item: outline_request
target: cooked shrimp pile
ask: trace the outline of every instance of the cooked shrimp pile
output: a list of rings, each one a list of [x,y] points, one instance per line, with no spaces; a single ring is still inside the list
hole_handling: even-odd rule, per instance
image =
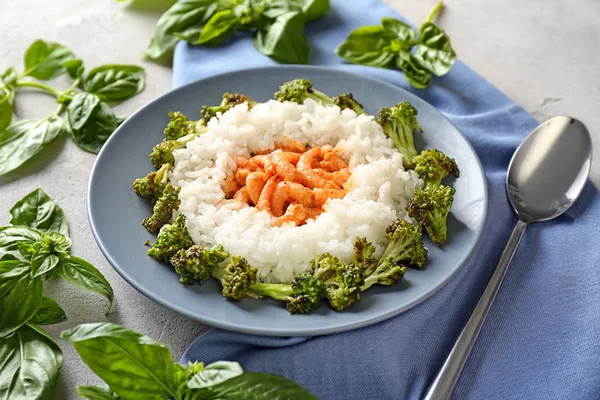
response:
[[[304,224],[308,219],[315,218],[321,213],[326,202],[331,198],[343,198],[346,193],[344,186],[351,174],[347,163],[329,145],[310,148],[294,140],[287,140],[278,145],[274,151],[249,158],[236,157],[237,168],[227,179],[222,188],[227,198],[232,199],[268,212],[272,215],[271,225],[280,226],[290,222],[298,226]]]

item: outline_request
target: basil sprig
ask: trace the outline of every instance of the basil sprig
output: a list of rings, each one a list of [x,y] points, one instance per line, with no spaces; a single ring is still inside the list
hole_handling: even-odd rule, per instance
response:
[[[254,31],[254,45],[257,50],[281,63],[307,64],[309,56],[309,44],[304,32],[304,24],[320,17],[329,10],[329,0],[182,0],[177,2],[162,15],[156,26],[154,35],[144,54],[150,59],[161,62],[170,59],[177,41],[181,39],[193,45],[200,45],[212,47],[217,46],[229,39],[238,31]]]
[[[144,70],[140,66],[128,65],[110,64],[94,68],[86,73],[82,60],[77,58],[72,51],[64,45],[39,39],[32,43],[26,51],[24,57],[24,70],[20,73],[13,67],[8,68],[0,77],[0,161],[0,175],[13,171],[31,160],[52,142],[58,138],[70,135],[77,145],[88,152],[98,153],[104,143],[123,120],[115,115],[110,106],[135,96],[144,89]],[[55,112],[40,119],[13,121],[13,109],[18,89],[25,88],[40,90],[55,97],[59,105]],[[54,88],[36,80],[45,80],[67,74],[72,80],[72,84],[65,91]],[[68,112],[68,121],[62,118],[64,111]]]
[[[186,366],[173,362],[171,354],[167,347],[147,336],[112,323],[82,324],[72,329],[62,332],[61,338],[71,342],[83,361],[105,382],[108,387],[84,386],[76,387],[81,397],[93,400],[115,399],[142,400],[154,399],[193,400],[209,399],[232,400],[317,400],[310,393],[295,383],[280,376],[264,373],[244,373],[239,363],[221,361],[206,365],[200,362],[190,363]]]
[[[336,49],[336,54],[352,63],[382,68],[389,68],[396,67],[402,70],[409,83],[416,88],[425,88],[429,86],[432,75],[441,76],[446,74],[452,67],[456,60],[456,54],[452,47],[450,39],[443,29],[432,22],[442,7],[442,2],[438,2],[426,20],[417,31],[402,21],[392,18],[383,18],[379,26],[365,26],[352,31],[346,39]]]
[[[2,366],[0,370],[0,392],[3,398],[18,399],[52,399],[62,365],[62,352],[56,343],[39,325],[55,324],[66,320],[66,313],[55,300],[43,295],[45,278],[58,275],[78,287],[103,295],[109,301],[108,312],[112,306],[113,294],[111,286],[97,269],[82,259],[70,255],[71,243],[67,221],[63,211],[42,189],[36,189],[15,204],[10,211],[11,216],[10,225],[0,227],[0,262],[0,358]],[[42,76],[50,76],[52,71],[49,67],[34,70]]]

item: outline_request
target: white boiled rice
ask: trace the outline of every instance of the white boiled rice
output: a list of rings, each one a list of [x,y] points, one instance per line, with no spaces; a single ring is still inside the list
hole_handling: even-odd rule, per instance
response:
[[[379,256],[386,244],[385,228],[397,218],[409,219],[405,212],[407,201],[421,182],[414,171],[405,171],[402,166],[402,157],[371,116],[358,116],[351,110],[342,111],[336,106],[324,107],[310,99],[301,105],[289,102],[281,103],[274,100],[257,105],[249,111],[246,104],[239,105],[209,122],[209,131],[189,143],[186,148],[174,152],[175,166],[170,178],[173,184],[181,187],[179,212],[187,216],[187,226],[195,243],[206,246],[220,244],[231,254],[245,257],[251,265],[258,269],[259,279],[270,282],[288,282],[296,275],[306,270],[310,261],[314,256],[327,252],[349,262],[352,254],[352,242],[356,236],[365,237],[377,246]],[[234,200],[226,200],[221,187],[227,175],[235,169],[234,155],[250,157],[250,153],[273,149],[285,136],[313,146],[329,144],[340,150],[352,173],[347,195],[342,199],[330,199],[319,217],[299,227],[288,226],[271,227],[269,214],[241,204]]]

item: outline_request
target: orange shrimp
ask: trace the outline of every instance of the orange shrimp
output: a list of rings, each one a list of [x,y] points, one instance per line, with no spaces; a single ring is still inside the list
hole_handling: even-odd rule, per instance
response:
[[[247,177],[245,182],[247,190],[248,195],[253,204],[258,204],[259,199],[262,191],[265,185],[265,173],[260,171],[256,171],[249,174]]]
[[[294,166],[296,166],[301,156],[299,153],[283,151],[284,152],[279,152],[272,154],[273,161],[277,163],[277,162],[284,161],[288,162]]]
[[[300,170],[304,176],[303,183],[308,187],[312,189],[317,188],[336,189],[340,188],[333,182],[327,179],[320,176],[312,169]]]
[[[266,183],[261,192],[257,203],[256,204],[256,208],[259,210],[264,210],[270,212],[271,210],[271,202],[273,195],[275,189],[277,184],[276,177],[271,177]]]
[[[234,178],[236,182],[240,187],[245,185],[246,184],[246,180],[249,174],[250,174],[250,170],[246,168],[238,168],[238,169],[234,171]]]
[[[316,206],[322,207],[326,203],[328,199],[333,198],[343,198],[346,194],[346,190],[336,189],[316,188],[312,190],[314,197],[314,202]]]
[[[348,165],[343,159],[340,155],[334,152],[328,152],[323,155],[323,160],[317,163],[318,168],[321,168],[329,172],[334,172],[348,167]]]
[[[308,150],[308,146],[294,139],[290,138],[286,136],[277,144],[276,148],[288,152],[303,153]]]
[[[297,168],[301,171],[304,176],[303,183],[310,188],[326,188],[335,189],[339,187],[336,184],[318,175],[313,168],[313,164],[321,155],[322,150],[321,147],[315,147],[304,153],[300,158],[297,164]]]
[[[252,157],[252,161],[257,165],[257,170],[263,169],[267,179],[276,174],[276,167],[272,159],[269,155],[259,155]]]
[[[246,187],[242,187],[241,189],[236,192],[233,196],[233,199],[249,205],[251,200],[248,194],[247,189]]]
[[[342,188],[351,175],[351,174],[348,168],[343,168],[338,171],[328,172],[322,169],[315,169],[315,173],[320,176],[335,183],[338,187]]]
[[[229,199],[239,190],[238,184],[236,182],[233,174],[229,175],[228,175],[222,187],[223,192],[225,193],[225,197]]]
[[[306,219],[314,219],[318,217],[321,213],[322,212],[322,208],[320,207],[304,207],[304,210],[306,215]]]
[[[296,169],[294,165],[285,159],[285,158],[278,155],[274,155],[273,160],[277,174],[282,180],[293,182],[302,181],[304,180],[304,176],[301,172]]]
[[[236,156],[235,159],[236,164],[238,168],[242,168],[247,169],[251,171],[255,171],[258,169],[258,165],[251,159],[243,158],[245,157]]]
[[[279,227],[289,222],[293,223],[297,226],[301,224],[306,218],[306,214],[305,209],[302,205],[298,204],[291,204],[286,211],[285,214],[279,217],[272,217],[271,221],[271,225]]]
[[[312,169],[315,161],[321,157],[321,147],[315,147],[302,154],[296,166],[300,169]]]
[[[314,196],[312,191],[299,183],[283,181],[278,183],[273,192],[271,203],[271,212],[276,218],[284,215],[286,203],[296,204],[300,204],[308,207],[312,206]]]

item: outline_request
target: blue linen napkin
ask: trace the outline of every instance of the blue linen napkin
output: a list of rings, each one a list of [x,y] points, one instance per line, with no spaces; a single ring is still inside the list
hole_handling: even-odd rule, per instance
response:
[[[433,80],[430,89],[419,90],[412,89],[400,72],[346,64],[332,52],[352,29],[369,24],[378,24],[382,16],[398,15],[380,0],[332,0],[331,9],[325,17],[308,25],[306,30],[311,44],[311,63],[338,68],[391,82],[418,95],[436,107],[462,131],[474,146],[485,167],[490,197],[489,217],[482,242],[470,260],[448,284],[423,303],[390,320],[354,331],[312,338],[280,338],[253,336],[212,329],[197,339],[186,351],[181,361],[200,360],[208,363],[218,360],[239,361],[247,371],[264,371],[282,375],[297,382],[322,400],[353,400],[418,399],[422,397],[448,353],[490,277],[516,221],[505,194],[505,177],[507,165],[516,147],[537,124],[530,115],[462,63],[458,62],[447,76]],[[575,206],[555,221],[530,225],[454,393],[453,399],[599,399],[600,394],[600,254],[597,243],[600,232],[600,197],[589,183]],[[191,81],[235,69],[277,64],[255,50],[249,37],[243,36],[216,49],[192,47],[180,42],[176,50],[174,62],[174,85],[178,86]],[[459,54],[469,49],[458,49]]]

